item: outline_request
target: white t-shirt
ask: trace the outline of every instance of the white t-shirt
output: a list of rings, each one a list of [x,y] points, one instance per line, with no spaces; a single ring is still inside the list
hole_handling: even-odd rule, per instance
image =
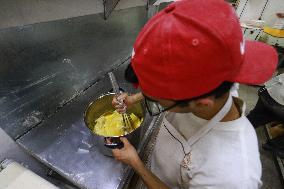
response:
[[[239,119],[227,122],[219,122],[204,136],[191,146],[189,157],[189,167],[185,169],[181,164],[187,152],[187,140],[191,137],[204,125],[209,121],[197,117],[190,113],[183,114],[177,113],[168,113],[165,117],[158,135],[155,147],[152,155],[151,164],[151,170],[164,182],[173,189],[185,188],[194,189],[256,189],[261,187],[261,165],[256,134],[254,129],[244,114],[245,110],[245,105],[240,99],[234,98],[235,103],[239,105],[242,115]]]

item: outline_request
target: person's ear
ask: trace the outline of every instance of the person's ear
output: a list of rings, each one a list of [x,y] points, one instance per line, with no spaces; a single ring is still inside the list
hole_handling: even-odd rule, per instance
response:
[[[196,100],[195,103],[197,106],[213,107],[214,103],[214,102],[213,98],[209,97],[205,97],[207,98],[201,98]]]

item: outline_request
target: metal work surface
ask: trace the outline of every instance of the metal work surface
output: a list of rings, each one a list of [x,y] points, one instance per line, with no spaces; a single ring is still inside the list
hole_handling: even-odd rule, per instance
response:
[[[137,7],[113,12],[111,17],[106,20],[104,20],[101,14],[73,18],[0,30],[0,125],[12,138],[16,139],[51,116],[55,114],[70,101],[81,94],[84,90],[92,85],[100,79],[106,72],[111,70],[119,65],[127,59],[131,52],[133,43],[139,31],[147,20],[147,12],[145,7]]]
[[[112,88],[108,77],[104,77],[103,79],[88,89],[81,95],[65,106],[56,114],[17,140],[17,143],[21,145],[26,151],[48,166],[53,169],[80,188],[97,189],[114,189],[123,188],[128,182],[129,177],[131,174],[130,169],[126,166],[116,161],[111,157],[107,157],[100,153],[92,138],[93,136],[85,125],[83,119],[84,112],[88,104],[102,94],[107,92]],[[134,92],[131,85],[126,83],[123,79],[123,73],[126,63],[114,72],[121,87],[128,91]],[[150,129],[157,125],[154,124],[157,118],[154,119],[147,114],[145,118],[146,123],[141,135],[145,136],[150,135]],[[144,137],[137,150],[141,151],[148,139]]]

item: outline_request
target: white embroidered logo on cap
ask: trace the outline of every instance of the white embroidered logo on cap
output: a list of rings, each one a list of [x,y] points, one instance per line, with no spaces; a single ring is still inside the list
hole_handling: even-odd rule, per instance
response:
[[[134,58],[135,54],[134,48],[132,49],[132,53],[131,57]]]
[[[244,55],[245,51],[245,42],[244,37],[242,41],[240,44],[240,51],[241,55]]]

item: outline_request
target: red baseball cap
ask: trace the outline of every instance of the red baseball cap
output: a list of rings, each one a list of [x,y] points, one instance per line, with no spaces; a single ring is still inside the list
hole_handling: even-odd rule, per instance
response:
[[[135,42],[132,57],[131,64],[137,76],[141,90],[147,95],[158,98],[179,100],[184,99],[188,99],[205,94],[215,89],[224,81],[237,82],[245,84],[260,84],[268,80],[272,75],[276,68],[278,60],[277,54],[274,48],[263,43],[254,41],[244,40],[238,18],[232,6],[222,0],[181,0],[171,4],[150,19],[140,32]]]

